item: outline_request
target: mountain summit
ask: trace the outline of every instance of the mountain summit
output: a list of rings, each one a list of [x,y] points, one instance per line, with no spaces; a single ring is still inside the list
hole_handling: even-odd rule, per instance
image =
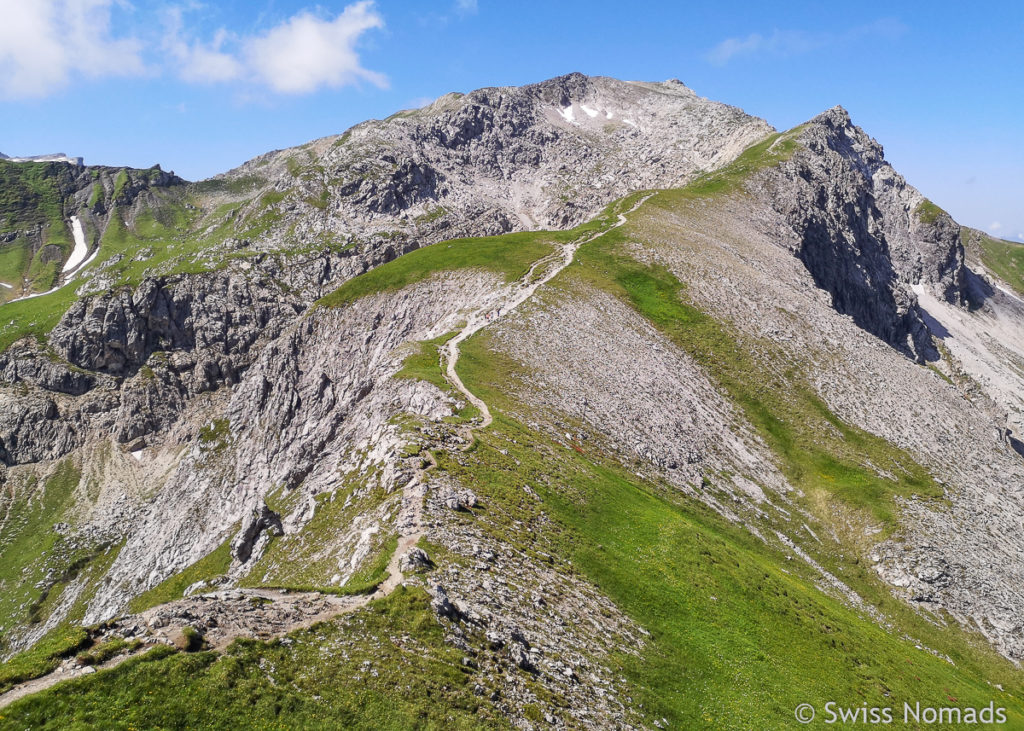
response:
[[[800,704],[899,707],[905,702],[1000,707],[1011,723],[1022,723],[1024,455],[1024,281],[1012,265],[1021,250],[960,226],[887,164],[881,147],[838,106],[784,133],[735,108],[704,99],[676,80],[648,84],[572,74],[537,84],[452,95],[296,148],[268,153],[210,180],[191,184],[162,171],[0,161],[0,264],[8,302],[0,306],[0,601],[2,721],[17,725],[97,725],[410,727],[783,728]],[[78,243],[83,264],[63,270]]]

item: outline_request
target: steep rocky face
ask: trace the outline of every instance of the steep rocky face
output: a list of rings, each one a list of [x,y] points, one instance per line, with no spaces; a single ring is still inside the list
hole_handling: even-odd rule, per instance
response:
[[[174,359],[178,372],[188,365],[177,355],[187,352],[196,361],[195,386],[201,392],[221,380],[231,378],[230,358],[242,359],[248,356],[253,345],[261,337],[272,337],[304,307],[271,282],[254,282],[222,274],[191,278],[181,278],[176,281],[146,280],[137,288],[80,300],[72,306],[50,336],[50,343],[60,355],[74,365],[93,371],[121,374],[135,371],[158,351]],[[225,358],[223,368],[212,358]]]
[[[934,207],[884,160],[882,147],[852,123],[846,111],[837,107],[811,120],[799,135],[799,145],[790,160],[764,175],[770,203],[785,216],[796,236],[794,251],[814,278],[816,284],[830,293],[836,310],[853,317],[860,326],[917,359],[937,360],[938,356],[910,286],[926,284],[947,301],[959,304],[967,300],[965,264],[959,228],[946,213]]]
[[[249,571],[267,547],[272,529],[282,518],[268,510],[265,500],[288,493],[301,507],[287,521],[289,532],[300,535],[317,510],[317,496],[335,489],[338,477],[356,469],[376,471],[375,483],[389,496],[409,476],[407,467],[395,459],[401,429],[389,420],[405,411],[433,419],[451,414],[450,401],[427,385],[390,378],[402,365],[394,349],[407,340],[422,340],[455,327],[459,310],[485,294],[493,283],[491,278],[459,277],[395,296],[371,298],[345,312],[318,311],[299,321],[264,346],[231,393],[214,394],[201,413],[188,415],[207,429],[178,462],[159,493],[139,521],[111,569],[112,586],[134,587],[98,596],[89,616],[98,618],[123,605],[127,596],[158,584],[178,567],[200,558],[228,536],[241,574]],[[393,530],[394,515],[370,517],[380,530]],[[344,526],[336,526],[323,550],[329,554],[332,541],[345,542]],[[321,581],[342,573],[349,556],[343,555]],[[172,446],[157,447],[142,457],[145,464]]]

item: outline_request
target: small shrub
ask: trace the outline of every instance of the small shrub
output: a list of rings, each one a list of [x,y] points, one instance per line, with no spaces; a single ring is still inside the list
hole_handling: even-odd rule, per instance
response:
[[[187,626],[182,629],[182,633],[184,640],[184,650],[187,652],[198,652],[206,647],[206,642],[204,636],[195,627]]]

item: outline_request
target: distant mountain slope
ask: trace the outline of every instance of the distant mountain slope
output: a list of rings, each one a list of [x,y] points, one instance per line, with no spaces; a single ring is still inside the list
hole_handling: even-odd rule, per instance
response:
[[[169,188],[184,182],[155,167],[147,171],[99,167],[83,168],[62,162],[11,162],[0,159],[0,279],[6,286],[6,292],[0,292],[0,301],[23,294],[47,291],[60,281],[61,268],[73,249],[71,217],[79,216],[91,249],[105,230],[108,211],[116,205],[131,206],[142,193],[159,188]]]

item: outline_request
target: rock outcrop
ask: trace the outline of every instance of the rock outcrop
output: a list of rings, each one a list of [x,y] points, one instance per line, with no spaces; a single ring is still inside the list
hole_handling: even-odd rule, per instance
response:
[[[918,284],[932,287],[947,301],[959,304],[966,300],[964,253],[958,225],[945,213],[935,208],[884,160],[882,147],[852,123],[846,111],[838,106],[811,120],[799,135],[800,144],[790,160],[763,174],[764,192],[773,207],[785,216],[796,236],[794,251],[810,272],[818,286],[830,293],[837,312],[850,315],[861,327],[921,361],[939,358],[911,287]]]

